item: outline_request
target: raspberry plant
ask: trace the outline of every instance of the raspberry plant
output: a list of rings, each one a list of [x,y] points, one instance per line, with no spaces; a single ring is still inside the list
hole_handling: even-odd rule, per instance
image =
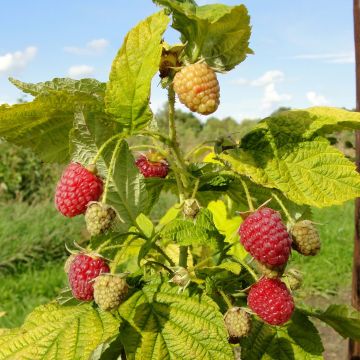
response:
[[[360,114],[340,109],[320,107],[282,112],[263,120],[238,143],[228,139],[211,139],[184,155],[177,138],[174,115],[175,87],[182,102],[201,113],[209,113],[218,107],[219,95],[216,73],[228,73],[249,56],[250,19],[245,6],[206,5],[198,7],[193,0],[155,0],[163,9],[138,24],[127,35],[113,63],[107,84],[91,79],[76,80],[56,78],[47,82],[32,84],[10,79],[14,85],[35,97],[32,102],[10,106],[0,105],[0,136],[9,142],[34,150],[45,162],[69,164],[81,170],[78,175],[66,171],[56,197],[64,200],[64,216],[80,216],[96,202],[116,216],[105,214],[106,226],[98,228],[98,215],[88,223],[96,228],[87,247],[71,255],[65,266],[73,289],[65,289],[55,301],[35,309],[19,329],[0,329],[0,359],[139,359],[234,359],[233,347],[241,345],[241,359],[321,359],[324,348],[312,319],[317,318],[332,327],[345,338],[360,340],[360,314],[344,305],[331,305],[326,309],[312,309],[301,302],[292,290],[301,286],[301,274],[286,267],[290,261],[291,229],[302,220],[312,221],[310,206],[323,207],[341,203],[360,196],[360,178],[353,164],[328,142],[326,135],[340,129],[360,129]],[[168,99],[168,133],[159,132],[149,102],[152,79],[158,71]],[[154,223],[148,216],[163,191],[174,192],[179,198],[159,222]],[[181,33],[181,44],[169,45],[162,39],[171,19],[173,28]],[[233,333],[244,326],[235,314],[229,315],[234,308],[240,310],[246,320],[246,331]],[[312,242],[306,234],[317,240],[316,230],[301,232],[302,243]],[[134,138],[144,139],[143,145],[131,146]],[[97,185],[95,195],[88,196],[93,184]],[[93,301],[94,283],[98,304]],[[252,256],[242,247],[245,243]]]

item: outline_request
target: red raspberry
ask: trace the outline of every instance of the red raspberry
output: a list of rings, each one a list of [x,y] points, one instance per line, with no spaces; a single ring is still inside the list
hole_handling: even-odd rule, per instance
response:
[[[282,325],[290,319],[294,309],[294,302],[291,294],[285,284],[278,279],[262,278],[259,282],[253,285],[250,290],[247,301],[249,307],[265,322],[272,325]]]
[[[292,240],[286,228],[281,219],[281,215],[275,210],[268,208],[261,208],[247,217],[241,225],[239,230],[240,240],[246,249],[255,259],[264,264],[270,266],[280,266],[287,263],[291,250],[291,246]]]
[[[55,203],[58,210],[64,215],[68,217],[73,217],[77,215],[85,213],[88,203],[92,201],[97,201],[101,196],[103,189],[103,183],[101,179],[78,163],[70,163],[64,171],[60,180],[57,185],[55,197]]]
[[[168,164],[165,160],[155,161],[151,161],[150,156],[142,155],[136,160],[136,165],[140,171],[146,178],[151,177],[155,177],[164,178],[167,176],[169,168]]]
[[[219,84],[215,73],[206,63],[198,63],[186,66],[179,72],[175,75],[173,84],[174,90],[178,96],[180,101],[192,111],[207,115],[215,112],[219,105],[220,91]]]
[[[68,276],[69,283],[74,297],[79,300],[86,301],[91,301],[94,297],[93,280],[102,273],[107,273],[111,271],[105,260],[99,257],[82,254],[79,254],[75,256],[70,265]]]

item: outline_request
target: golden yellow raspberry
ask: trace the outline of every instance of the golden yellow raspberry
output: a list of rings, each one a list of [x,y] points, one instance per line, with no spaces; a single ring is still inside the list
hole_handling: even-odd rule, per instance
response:
[[[291,232],[293,242],[292,243],[292,247],[297,251],[303,255],[308,256],[310,255],[313,256],[317,254],[320,251],[321,245],[319,234],[317,230],[311,221],[307,220],[304,220],[297,223],[292,227]]]
[[[197,63],[186,66],[179,72],[175,74],[173,85],[174,89],[179,98],[180,102],[182,103],[192,111],[205,115],[215,112],[220,102],[220,90],[218,81],[215,73],[206,63]]]

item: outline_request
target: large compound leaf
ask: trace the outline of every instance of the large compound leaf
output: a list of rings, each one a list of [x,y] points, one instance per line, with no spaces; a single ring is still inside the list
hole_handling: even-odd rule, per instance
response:
[[[114,336],[118,331],[119,325],[119,321],[109,313],[96,310],[89,304],[85,304],[74,306],[61,306],[54,303],[38,307],[29,315],[21,328],[11,336],[8,334],[0,335],[0,360],[8,359],[55,360],[87,360],[94,349],[109,338]]]
[[[135,165],[135,160],[130,150],[126,141],[122,140],[117,140],[115,147],[106,148],[103,154],[103,158],[108,169],[113,160],[114,166],[110,174],[112,182],[107,197],[107,202],[114,207],[121,221],[129,226],[136,224],[136,219],[148,205],[148,195],[145,184],[144,178],[140,173],[138,169]]]
[[[113,62],[110,74],[110,80],[107,85],[106,94],[106,108],[107,112],[115,116],[116,120],[132,131],[143,127],[154,118],[149,105],[151,82],[153,77],[158,70],[159,66],[162,49],[161,42],[162,36],[169,22],[169,18],[162,11],[149,17],[140,23],[128,33],[121,48]]]
[[[51,81],[36,84],[26,83],[10,78],[11,82],[20,89],[37,97],[31,102],[10,106],[6,105],[0,106],[0,137],[18,145],[31,148],[35,152],[46,162],[67,162],[69,158],[69,132],[72,127],[74,119],[74,113],[81,111],[88,114],[103,112],[103,99],[105,88],[105,84],[93,79],[76,80],[56,78]]]
[[[11,106],[5,105],[0,106],[0,137],[17,145],[30,148],[40,156],[45,162],[66,162],[69,158],[69,132],[73,125],[74,115],[75,111],[79,108],[89,113],[101,111],[102,105],[95,97],[82,93],[76,93],[72,94],[64,91],[55,91],[45,95],[41,95],[31,102]]]
[[[318,331],[308,318],[301,313],[295,312],[292,317],[291,321],[285,326],[281,327],[272,327],[262,322],[254,320],[252,324],[252,328],[249,336],[241,340],[241,345],[242,351],[241,358],[244,360],[258,360],[263,359],[270,360],[318,360],[323,359],[322,354],[324,350]]]
[[[89,78],[85,79],[76,80],[68,78],[54,78],[53,80],[49,81],[32,84],[33,83],[25,83],[13,78],[9,78],[10,82],[21,90],[25,93],[28,93],[34,96],[50,91],[57,90],[57,91],[62,90],[66,91],[70,93],[85,93],[89,95],[95,95],[100,97],[104,97],[106,87],[106,83],[99,82],[98,80]]]
[[[238,64],[245,60],[246,56],[253,52],[249,48],[249,40],[251,32],[250,19],[245,5],[233,6],[228,6],[220,4],[205,5],[198,7],[194,2],[174,0],[154,0],[155,3],[165,6],[173,12],[173,22],[172,26],[182,34],[182,42],[186,44],[185,51],[191,62],[197,61],[200,57],[204,58],[209,65],[215,67],[220,70],[224,70],[228,71],[232,69]]]
[[[141,291],[137,292],[119,308],[119,312],[125,320],[124,325],[120,330],[120,335],[129,360],[153,360],[157,359],[166,360],[191,360],[195,359],[210,360],[233,360],[233,353],[231,347],[228,343],[222,315],[217,305],[210,298],[203,294],[195,292],[191,293],[187,290],[183,293],[179,294],[177,286],[172,286],[165,282],[161,283],[156,281],[145,286]]]
[[[243,138],[239,149],[220,154],[219,158],[230,166],[236,172],[243,175],[249,176],[252,181],[266,187],[279,189],[286,197],[299,204],[306,204],[320,207],[343,203],[345,201],[360,195],[360,178],[355,169],[354,164],[345,158],[341,152],[330,146],[328,141],[318,135],[346,128],[359,128],[360,122],[360,114],[339,109],[314,107],[310,109],[287,111],[263,120],[258,126]]]
[[[357,311],[345,305],[330,305],[325,311],[317,310],[311,310],[307,309],[302,311],[307,314],[317,318],[321,320],[330,326],[336,331],[344,338],[351,338],[360,341],[360,312]]]

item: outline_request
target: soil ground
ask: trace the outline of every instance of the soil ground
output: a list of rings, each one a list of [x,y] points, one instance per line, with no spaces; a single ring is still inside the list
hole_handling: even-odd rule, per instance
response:
[[[330,327],[320,321],[314,321],[319,331],[324,345],[325,351],[323,355],[325,360],[346,360],[348,355],[347,356],[348,346],[348,340],[343,338],[338,334]],[[319,296],[314,296],[308,299],[306,302],[309,305],[322,309],[326,308],[329,304],[333,303],[344,304],[350,304],[351,294],[350,290],[345,290],[343,291],[339,291],[338,295],[329,297]]]

